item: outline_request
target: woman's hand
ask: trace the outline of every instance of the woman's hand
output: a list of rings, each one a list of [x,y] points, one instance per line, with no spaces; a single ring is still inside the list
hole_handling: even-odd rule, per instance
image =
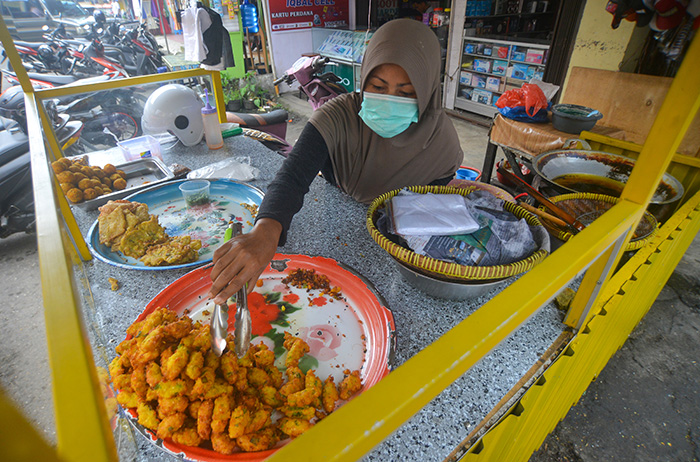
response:
[[[216,304],[222,304],[248,282],[248,292],[252,291],[258,278],[271,260],[276,252],[282,229],[282,225],[274,219],[264,218],[256,222],[252,231],[232,239],[217,249],[214,254],[213,259],[214,264],[211,274],[213,284],[209,294]]]

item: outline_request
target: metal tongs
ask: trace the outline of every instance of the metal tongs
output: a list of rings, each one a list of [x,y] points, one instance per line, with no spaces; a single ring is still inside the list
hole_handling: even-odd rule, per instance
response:
[[[236,356],[240,358],[245,355],[248,350],[250,344],[252,332],[252,321],[247,302],[247,283],[237,292],[236,306],[234,338],[235,344],[235,350]],[[233,237],[242,234],[242,225],[236,222],[233,226]]]
[[[252,321],[247,304],[247,283],[243,288],[239,290],[236,296],[236,302],[237,310],[235,316],[235,328],[234,332],[235,352],[238,358],[245,355],[250,344],[252,328]],[[211,346],[212,350],[217,356],[221,356],[227,348],[227,343],[229,308],[226,302],[215,306],[210,323],[210,328]],[[227,229],[224,236],[224,243],[238,235],[242,234],[242,225],[239,223],[231,223]]]

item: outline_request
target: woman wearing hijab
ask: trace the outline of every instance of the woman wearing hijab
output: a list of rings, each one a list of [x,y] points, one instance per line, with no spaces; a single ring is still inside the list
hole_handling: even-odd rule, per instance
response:
[[[440,46],[434,33],[422,23],[409,19],[398,19],[385,24],[376,31],[369,43],[363,59],[361,80],[362,94],[355,92],[338,96],[315,111],[283,165],[268,189],[259,210],[253,230],[226,243],[215,252],[210,295],[216,303],[222,303],[247,283],[250,290],[276,252],[278,245],[284,245],[292,218],[301,208],[309,186],[320,170],[328,182],[338,187],[359,202],[368,203],[385,192],[411,185],[446,184],[451,180],[463,157],[456,131],[441,106],[440,89]]]

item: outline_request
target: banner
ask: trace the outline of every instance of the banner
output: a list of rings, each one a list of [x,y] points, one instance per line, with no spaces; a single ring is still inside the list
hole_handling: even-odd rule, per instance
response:
[[[272,31],[277,31],[299,29],[315,27],[340,28],[348,28],[349,12],[348,0],[269,0],[269,8]]]

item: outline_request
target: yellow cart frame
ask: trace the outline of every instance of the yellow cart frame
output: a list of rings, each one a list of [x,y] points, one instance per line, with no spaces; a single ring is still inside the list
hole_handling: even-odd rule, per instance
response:
[[[300,460],[355,461],[378,444],[495,347],[581,273],[586,273],[561,330],[571,330],[571,341],[551,365],[490,430],[461,454],[465,460],[527,460],[588,386],[648,310],[699,229],[700,194],[694,194],[663,227],[656,237],[613,275],[623,250],[700,105],[700,73],[693,71],[700,66],[700,41],[693,42],[660,110],[619,203],[547,259],[374,386],[269,458],[273,461]],[[90,258],[67,203],[54,182],[49,161],[61,154],[43,113],[42,98],[203,75],[211,75],[219,109],[224,106],[218,72],[195,70],[124,79],[87,87],[69,87],[33,91],[4,23],[0,18],[0,37],[25,92],[36,206],[37,232],[49,355],[51,362],[58,448],[50,448],[35,431],[27,431],[27,422],[0,394],[0,443],[9,459],[85,461],[117,460],[117,452],[105,411],[91,348],[84,327],[75,270],[80,270],[81,260]],[[685,187],[697,190],[694,171]],[[693,161],[687,168],[699,165]]]

